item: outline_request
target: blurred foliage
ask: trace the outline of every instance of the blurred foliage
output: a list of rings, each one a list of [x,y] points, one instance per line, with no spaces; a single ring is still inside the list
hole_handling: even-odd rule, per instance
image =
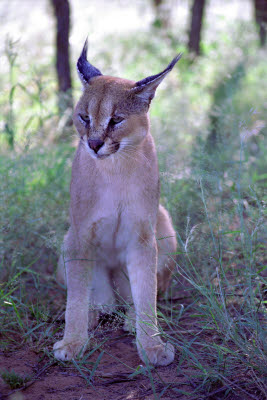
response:
[[[62,240],[64,231],[67,227],[70,172],[73,150],[68,144],[41,149],[37,148],[29,152],[22,154],[2,155],[0,160],[1,188],[0,208],[1,220],[1,228],[0,232],[2,277],[10,272],[6,266],[16,264],[23,267],[42,258],[42,262],[47,262],[51,258],[55,264],[56,254]]]

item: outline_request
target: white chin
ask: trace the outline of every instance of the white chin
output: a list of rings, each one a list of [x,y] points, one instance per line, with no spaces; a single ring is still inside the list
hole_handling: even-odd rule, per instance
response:
[[[95,157],[93,158],[100,159],[105,159],[111,155],[109,154],[95,154]]]

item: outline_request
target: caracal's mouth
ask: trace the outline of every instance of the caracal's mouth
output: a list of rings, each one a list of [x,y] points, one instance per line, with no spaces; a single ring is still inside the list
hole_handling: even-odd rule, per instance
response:
[[[95,159],[100,159],[98,160],[105,159],[116,153],[117,153],[120,148],[120,143],[115,143],[110,146],[112,147],[110,153],[101,153],[101,149],[102,151],[101,147],[100,150],[96,152],[94,150],[93,152],[91,148],[88,148],[88,150],[91,156]],[[110,150],[109,148],[108,150]]]
[[[94,154],[94,158],[99,159],[104,159],[108,158],[111,154],[113,154],[115,153],[111,153],[109,154]]]

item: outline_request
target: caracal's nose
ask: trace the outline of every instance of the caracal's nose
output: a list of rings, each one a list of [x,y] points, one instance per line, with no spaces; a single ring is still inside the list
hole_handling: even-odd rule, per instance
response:
[[[103,146],[104,142],[105,141],[99,140],[88,140],[89,147],[93,150],[96,154],[102,146]]]

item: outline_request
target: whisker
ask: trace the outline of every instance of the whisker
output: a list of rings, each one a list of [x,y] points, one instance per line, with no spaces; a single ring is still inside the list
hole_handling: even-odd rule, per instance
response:
[[[127,162],[128,160],[132,160],[136,161],[135,158],[134,158],[126,152],[120,151],[122,152],[118,152],[118,156],[122,159]]]
[[[138,149],[136,148],[134,149],[125,147],[122,149],[126,151],[125,152],[132,154],[134,154],[134,153],[142,157],[149,163],[149,162],[148,158]]]

